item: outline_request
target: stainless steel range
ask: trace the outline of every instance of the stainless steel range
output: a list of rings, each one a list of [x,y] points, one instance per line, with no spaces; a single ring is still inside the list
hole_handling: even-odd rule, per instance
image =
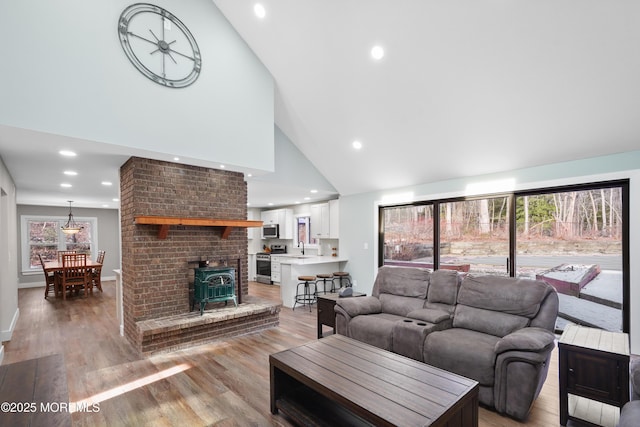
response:
[[[270,248],[271,253],[266,252],[256,253],[256,281],[267,284],[272,284],[271,277],[271,257],[270,253],[276,254],[287,254],[286,245],[277,245],[273,244]]]
[[[269,253],[256,253],[256,281],[267,284],[271,284],[271,257]]]

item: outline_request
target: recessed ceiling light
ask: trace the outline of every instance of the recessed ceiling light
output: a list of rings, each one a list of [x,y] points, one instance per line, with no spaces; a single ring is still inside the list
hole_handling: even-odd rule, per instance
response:
[[[64,188],[71,188],[72,186],[71,184],[67,183],[61,183],[60,186]]]
[[[117,202],[119,202],[119,199],[117,198],[113,198],[112,201]]]
[[[76,155],[76,153],[72,151],[66,150],[63,150],[59,151],[59,154],[63,156],[70,157],[75,157]]]
[[[313,189],[309,191],[312,193],[316,193],[319,191],[315,189]]]
[[[247,177],[250,177],[248,178],[252,177],[252,175],[250,172],[248,175],[247,173]]]
[[[107,204],[103,204],[102,207],[106,208],[110,205]]]
[[[68,176],[76,176],[78,173],[74,171],[68,170],[66,171],[63,172],[63,173]]]
[[[385,53],[383,47],[376,45],[371,50],[371,55],[375,60],[379,60],[383,58]]]
[[[174,157],[173,159],[174,161],[178,161],[181,159],[178,157]]]
[[[106,181],[102,181],[101,184],[105,186],[111,186],[113,185],[112,182]]]
[[[299,201],[295,201],[295,204],[299,204],[302,202]]]
[[[269,206],[273,206],[275,204],[271,202],[268,203]]]
[[[310,197],[304,197],[304,200],[310,200]]]
[[[356,140],[354,141],[353,141],[352,145],[354,149],[359,150],[362,148],[362,143],[360,141]]]
[[[220,168],[223,169],[225,168],[225,165],[220,165]]]
[[[254,12],[257,17],[261,19],[264,19],[266,15],[266,11],[265,7],[261,4],[260,3],[256,3],[254,6]]]

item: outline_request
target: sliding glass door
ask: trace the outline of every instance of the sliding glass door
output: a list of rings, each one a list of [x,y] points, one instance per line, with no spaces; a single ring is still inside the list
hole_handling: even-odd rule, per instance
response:
[[[560,299],[560,313],[557,327],[562,330],[569,322],[620,332],[623,328],[623,234],[624,226],[623,201],[623,188],[619,186],[570,191],[546,192],[516,196],[516,276],[543,280],[551,284],[557,289]]]
[[[561,331],[567,323],[576,323],[613,331],[629,331],[629,273],[628,192],[629,182],[625,180],[516,192],[506,195],[493,195],[481,197],[427,201],[405,205],[380,208],[380,265],[406,265],[419,267],[452,269],[471,274],[494,274],[543,280],[555,287],[559,294],[560,310],[557,327]]]

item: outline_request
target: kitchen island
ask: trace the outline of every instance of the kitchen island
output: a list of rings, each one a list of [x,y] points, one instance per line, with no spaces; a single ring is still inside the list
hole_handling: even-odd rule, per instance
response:
[[[344,270],[345,265],[348,259],[340,257],[324,256],[288,256],[284,255],[280,257],[281,269],[281,275],[280,288],[283,306],[293,308],[295,300],[296,290],[297,284],[299,283],[298,276],[303,276],[307,275],[314,276],[321,273],[332,273]],[[322,284],[319,289],[322,290]]]

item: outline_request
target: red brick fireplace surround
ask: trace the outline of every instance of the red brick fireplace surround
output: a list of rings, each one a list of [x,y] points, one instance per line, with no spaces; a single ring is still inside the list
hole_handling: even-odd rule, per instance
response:
[[[223,239],[221,227],[189,226],[171,226],[166,238],[159,238],[157,225],[136,225],[135,216],[159,216],[189,218],[212,218],[226,220],[247,219],[247,187],[242,173],[225,171],[132,157],[120,169],[121,196],[122,272],[124,328],[127,339],[142,353],[178,348],[225,336],[236,335],[277,325],[280,306],[248,298],[248,279],[247,228],[234,227]],[[229,261],[229,266],[237,268],[239,259],[242,304],[239,310],[219,302],[220,310],[207,310],[202,318],[198,309],[190,313],[189,282],[193,280],[193,260]],[[210,303],[207,308],[215,307]]]

